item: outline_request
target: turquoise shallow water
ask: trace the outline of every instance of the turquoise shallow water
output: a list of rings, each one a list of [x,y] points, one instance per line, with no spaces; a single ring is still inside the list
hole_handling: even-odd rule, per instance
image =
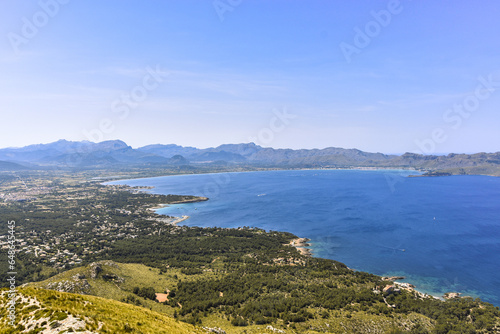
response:
[[[405,281],[415,284],[419,290],[436,295],[451,291],[463,292],[500,306],[500,178],[481,176],[460,176],[429,178],[407,176],[413,172],[393,170],[363,171],[354,170],[307,170],[172,176],[133,180],[114,181],[110,184],[127,184],[133,186],[155,186],[154,193],[196,195],[210,197],[208,202],[172,206],[158,210],[159,213],[179,216],[188,214],[191,218],[183,223],[190,226],[214,226],[225,227],[254,226],[269,230],[289,231],[299,236],[310,238],[315,256],[338,260],[355,269],[382,275],[402,275],[408,277]]]

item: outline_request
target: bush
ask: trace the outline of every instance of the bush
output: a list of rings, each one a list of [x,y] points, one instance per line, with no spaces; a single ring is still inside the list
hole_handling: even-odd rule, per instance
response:
[[[146,299],[155,300],[156,300],[156,293],[153,287],[149,287],[145,288],[145,287],[142,288],[134,287],[133,292],[135,294]]]
[[[248,322],[244,319],[239,317],[235,318],[234,317],[231,321],[231,324],[234,326],[248,326]]]
[[[182,274],[187,275],[194,275],[201,274],[204,272],[200,269],[196,268],[182,268],[181,271]]]

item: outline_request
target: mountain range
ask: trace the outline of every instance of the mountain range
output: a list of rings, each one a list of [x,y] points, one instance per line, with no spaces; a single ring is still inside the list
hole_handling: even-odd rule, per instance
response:
[[[402,155],[391,155],[365,152],[357,149],[347,149],[331,147],[323,149],[299,149],[301,150],[265,148],[253,143],[241,144],[226,144],[214,148],[200,149],[193,147],[185,147],[172,144],[165,145],[159,144],[149,145],[135,149],[120,140],[114,140],[97,143],[86,141],[74,141],[60,140],[52,143],[31,145],[20,148],[8,148],[0,149],[0,171],[47,168],[90,168],[136,166],[185,166],[208,165],[249,166],[287,168],[341,168],[364,167],[397,168],[412,168],[429,171],[430,175],[475,174],[500,175],[500,152],[492,153],[462,154],[449,154],[445,156],[406,153]]]

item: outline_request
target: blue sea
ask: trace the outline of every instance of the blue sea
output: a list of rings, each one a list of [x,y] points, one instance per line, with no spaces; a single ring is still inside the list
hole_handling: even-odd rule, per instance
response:
[[[481,176],[421,177],[407,177],[417,172],[398,170],[302,170],[169,176],[144,179],[115,181],[108,184],[126,184],[132,186],[155,186],[152,192],[160,194],[176,194],[205,196],[211,199],[206,202],[176,205],[160,209],[157,213],[176,216],[187,215],[191,218],[182,223],[189,226],[207,226],[230,227],[250,226],[271,230],[292,232],[298,236],[310,238],[314,256],[338,260],[351,268],[376,274],[406,276],[404,281],[417,285],[417,290],[439,296],[447,292],[458,292],[500,305],[500,178]]]

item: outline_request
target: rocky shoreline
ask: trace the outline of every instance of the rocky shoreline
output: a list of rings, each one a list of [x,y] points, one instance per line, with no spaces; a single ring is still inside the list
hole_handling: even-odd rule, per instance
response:
[[[405,290],[409,291],[416,294],[421,298],[431,298],[443,300],[453,299],[460,298],[467,298],[460,293],[456,292],[449,292],[445,293],[442,297],[438,297],[430,294],[419,291],[417,287],[411,283],[405,282],[396,282],[407,278],[404,276],[384,276],[380,278],[384,281],[388,281],[393,282],[392,288],[396,290],[398,289]],[[308,242],[312,239],[304,238],[297,238],[290,241],[289,245],[296,248],[301,254],[305,256],[312,257],[313,253],[311,248],[307,248],[311,246]]]
[[[210,199],[206,197],[197,197],[195,198],[182,200],[180,201],[174,201],[167,203],[163,204],[159,204],[148,209],[155,211],[169,206],[170,205],[184,204],[202,202],[207,201]]]
[[[407,278],[403,276],[390,276],[388,277],[382,277],[382,280],[393,282],[392,288],[410,291],[418,295],[422,298],[434,298],[443,300],[459,298],[466,298],[457,292],[450,292],[446,293],[441,297],[434,296],[417,290],[416,286],[410,283],[404,282],[395,282]],[[309,243],[312,240],[308,238],[300,238],[300,237],[291,240],[288,245],[296,248],[303,256],[311,257],[314,255]],[[148,209],[155,211],[162,208],[167,207],[170,205],[202,202],[210,200],[208,197],[198,197],[176,201],[174,201],[164,204],[157,205]],[[167,224],[175,225],[190,218],[189,216],[185,215],[181,217],[175,217],[167,216],[167,218],[160,218],[155,219]],[[141,191],[153,189],[154,187],[146,186],[148,187],[133,187],[135,191]],[[410,177],[415,176],[428,176],[426,175],[410,175]],[[353,168],[357,170],[362,168]]]
[[[183,201],[175,201],[164,204],[160,204],[153,207],[149,207],[148,209],[155,212],[160,209],[167,207],[170,205],[182,204],[193,203],[208,201],[210,199],[206,197],[196,197],[196,198],[181,200]],[[176,225],[190,218],[191,217],[187,215],[183,215],[180,217],[175,216],[161,215],[167,218],[159,217],[151,219],[168,225]]]
[[[395,282],[398,280],[403,280],[407,278],[403,276],[391,276],[389,277],[382,277],[382,281],[390,281],[394,283],[394,287],[413,292],[417,294],[422,298],[434,298],[444,300],[454,299],[461,298],[466,298],[466,296],[462,296],[462,293],[454,292],[447,292],[441,297],[434,296],[427,293],[422,292],[418,290],[416,286],[410,283],[404,282]]]
[[[192,199],[187,199],[180,201],[176,201],[168,203],[167,205],[180,204],[194,203],[208,201],[209,199],[210,198],[200,196]]]
[[[289,245],[296,248],[301,254],[305,256],[311,257],[313,256],[312,249],[307,247],[311,246],[308,242],[311,240],[307,238],[297,238],[290,241]]]

